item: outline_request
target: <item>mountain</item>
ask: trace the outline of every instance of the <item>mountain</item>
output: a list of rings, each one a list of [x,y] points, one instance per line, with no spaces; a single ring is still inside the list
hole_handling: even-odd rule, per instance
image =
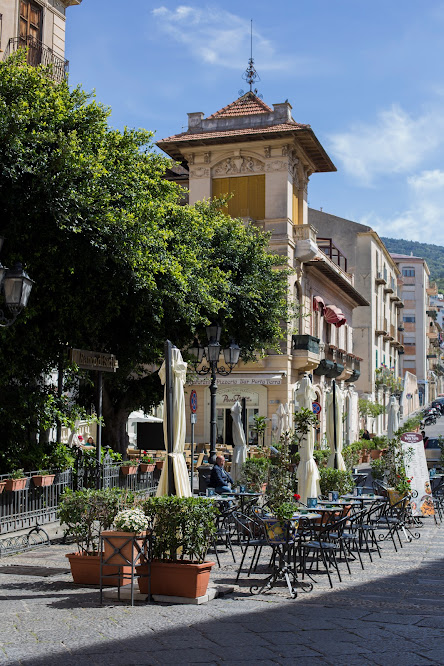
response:
[[[440,292],[444,291],[444,246],[442,246],[401,239],[397,239],[381,237],[389,252],[408,255],[412,254],[415,256],[425,258],[431,273],[430,277],[431,281],[436,281]]]

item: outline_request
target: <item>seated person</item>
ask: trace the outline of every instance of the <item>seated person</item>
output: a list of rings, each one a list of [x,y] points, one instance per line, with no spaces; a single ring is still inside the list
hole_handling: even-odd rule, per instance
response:
[[[225,457],[219,454],[216,458],[216,462],[211,472],[210,481],[209,479],[208,487],[215,488],[217,494],[227,493],[231,492],[231,484],[233,484],[233,480],[229,473],[223,469],[225,461]]]

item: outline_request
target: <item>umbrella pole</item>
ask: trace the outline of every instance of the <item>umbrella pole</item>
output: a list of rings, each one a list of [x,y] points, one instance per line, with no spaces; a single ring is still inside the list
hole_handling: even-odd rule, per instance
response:
[[[336,417],[336,383],[334,379],[332,380],[333,390],[333,422],[334,430],[333,428],[334,434],[334,469],[338,469],[337,454],[337,440]]]
[[[168,339],[165,343],[165,361],[166,379],[165,383],[166,387],[166,406],[165,404],[167,423],[167,453],[168,495],[175,495],[175,489],[173,467],[173,459],[170,454],[173,453],[173,385],[171,368],[172,370],[172,351],[173,345]]]
[[[242,398],[241,401],[242,412],[241,413],[242,425],[244,432],[245,437],[246,445],[248,444],[248,434],[247,413],[246,402],[246,398]]]

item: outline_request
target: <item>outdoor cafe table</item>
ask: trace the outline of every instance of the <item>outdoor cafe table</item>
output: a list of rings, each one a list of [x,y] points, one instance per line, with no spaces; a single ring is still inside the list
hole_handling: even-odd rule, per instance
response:
[[[364,506],[364,503],[368,502],[379,501],[383,501],[387,499],[386,497],[378,495],[372,494],[364,494],[357,496],[349,494],[340,496],[343,500],[351,500],[360,502],[362,507]]]
[[[361,503],[355,500],[357,500],[356,495],[355,497],[354,495],[353,500],[341,499],[332,501],[326,500],[318,500],[318,505],[322,506],[325,505],[330,505],[330,506],[334,504],[335,506],[342,505],[340,506],[347,505],[356,505]]]
[[[240,503],[241,512],[244,513],[245,504],[248,499],[256,499],[262,496],[263,493],[257,492],[236,492],[235,491],[228,493],[222,493],[221,497],[228,499],[235,499],[239,497]]]

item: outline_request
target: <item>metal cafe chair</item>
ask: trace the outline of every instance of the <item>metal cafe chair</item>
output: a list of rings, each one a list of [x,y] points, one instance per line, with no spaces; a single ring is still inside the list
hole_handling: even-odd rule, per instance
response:
[[[302,579],[304,579],[305,574],[311,572],[312,568],[307,569],[307,558],[308,554],[313,554],[312,567],[316,558],[317,568],[321,559],[326,571],[331,589],[333,585],[330,572],[330,566],[335,569],[340,582],[342,581],[337,558],[338,553],[343,555],[349,569],[348,561],[346,556],[344,543],[342,539],[342,535],[347,523],[349,516],[346,516],[327,524],[319,530],[317,538],[307,541],[301,541],[300,548],[302,559],[301,563]]]
[[[259,517],[255,516],[249,516],[237,511],[233,511],[232,517],[234,522],[235,530],[242,553],[242,557],[235,581],[238,582],[249,547],[253,549],[253,553],[247,575],[248,578],[253,570],[255,570],[259,561],[263,547],[267,545],[267,541],[264,526]]]

